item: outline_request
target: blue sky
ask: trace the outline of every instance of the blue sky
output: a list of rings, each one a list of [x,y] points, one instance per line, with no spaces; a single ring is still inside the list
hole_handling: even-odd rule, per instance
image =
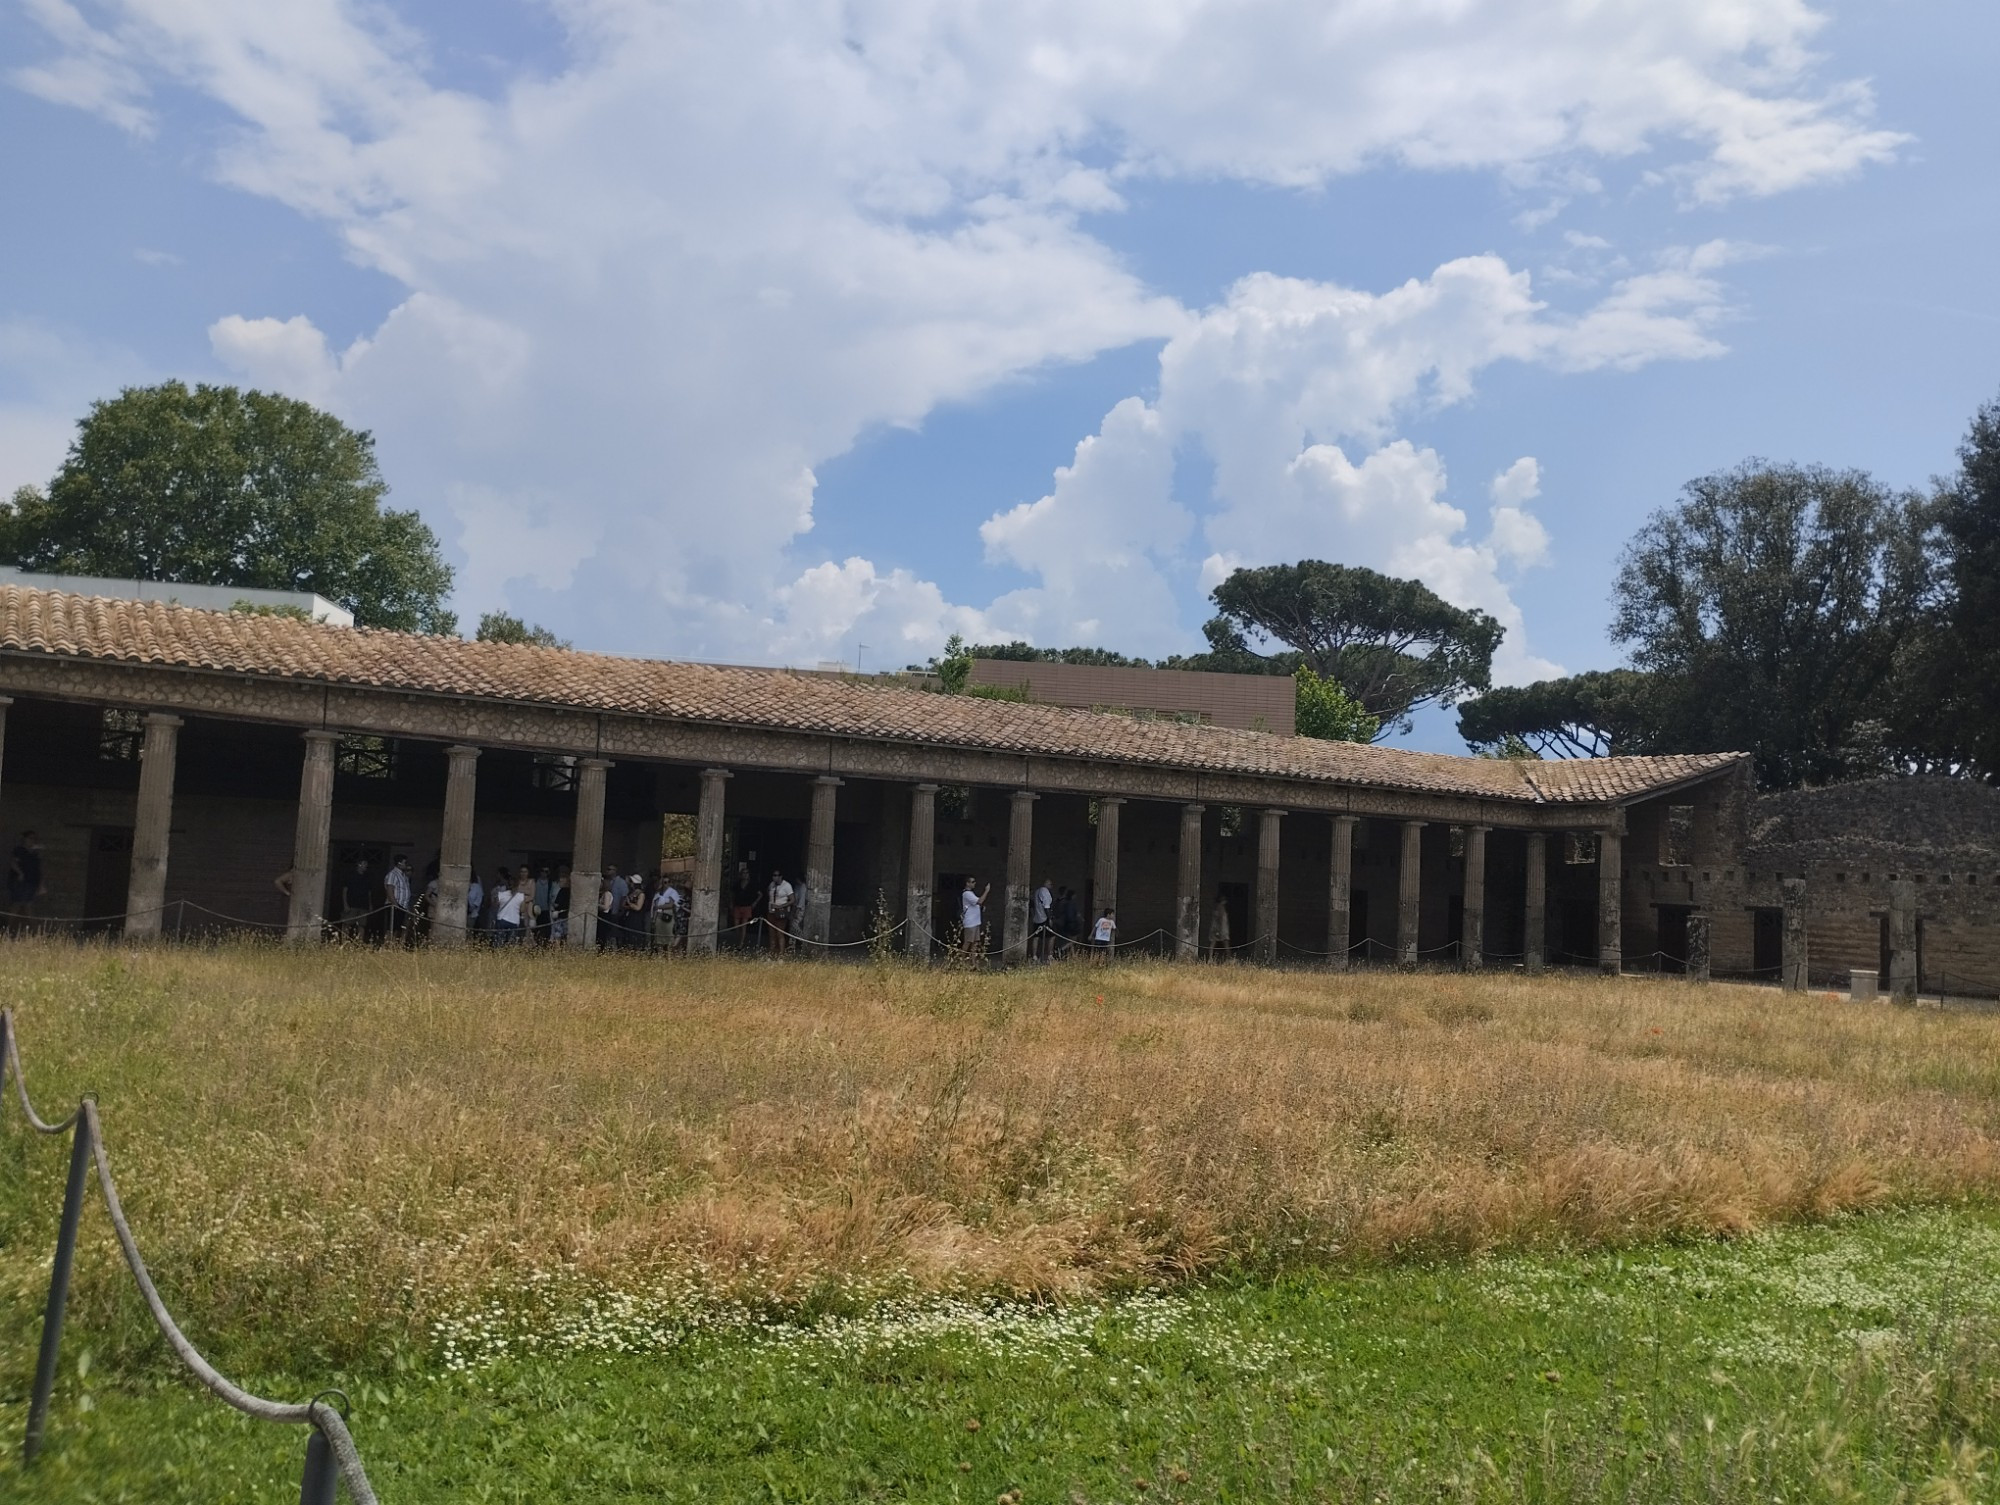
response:
[[[1968,0],[1613,0],[1584,10],[1552,0],[1216,5],[786,3],[697,8],[623,0],[257,7],[230,0],[22,0],[0,7],[0,177],[14,230],[0,241],[0,487],[47,479],[89,400],[168,375],[286,389],[375,431],[396,503],[421,509],[460,569],[460,616],[503,605],[605,651],[796,663],[921,660],[951,631],[1165,653],[1198,646],[1207,588],[1229,566],[1316,555],[1411,574],[1508,622],[1503,678],[1607,665],[1608,587],[1623,540],[1687,479],[1756,454],[1863,467],[1904,486],[1945,470],[1973,408],[2000,393],[1998,123],[1983,65],[2000,52],[2000,9]],[[1448,716],[1419,721],[1418,744],[1455,747]]]

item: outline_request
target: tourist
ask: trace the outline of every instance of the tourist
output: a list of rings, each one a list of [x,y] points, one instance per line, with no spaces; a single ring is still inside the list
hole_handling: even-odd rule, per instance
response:
[[[770,950],[773,955],[783,956],[786,952],[791,936],[795,890],[785,878],[780,869],[774,868],[765,898],[767,920],[770,928]]]
[[[651,908],[652,942],[654,949],[671,953],[675,945],[682,900],[677,887],[670,878],[662,874],[655,890]]]
[[[596,902],[598,915],[598,924],[596,940],[597,949],[601,951],[615,949],[616,943],[615,933],[618,917],[614,875],[601,878]]]
[[[983,907],[990,893],[990,883],[985,889],[978,888],[974,877],[968,874],[960,897],[961,911],[961,943],[965,955],[969,957],[983,957]]]
[[[749,864],[745,862],[738,862],[735,881],[731,891],[731,925],[735,938],[735,945],[740,949],[749,942],[749,930],[761,898],[761,893],[753,878]]]
[[[569,866],[563,864],[558,869],[552,888],[549,912],[549,937],[551,944],[563,945],[567,943],[570,905],[571,901],[571,875]]]
[[[647,928],[649,901],[644,880],[641,874],[635,871],[628,876],[626,894],[621,918],[623,943],[634,949],[645,949],[648,941]]]
[[[1053,933],[1051,927],[1054,900],[1049,881],[1045,876],[1033,891],[1030,907],[1030,940],[1029,953],[1032,958],[1046,961],[1052,957]]]
[[[374,905],[375,883],[369,868],[369,861],[365,855],[357,859],[354,866],[343,879],[341,888],[343,929],[351,936],[359,937],[365,933],[369,917]]]
[[[510,881],[503,867],[498,877],[492,894],[494,945],[499,946],[510,946],[518,943],[523,936],[525,907],[530,901],[528,892]]]
[[[1225,894],[1218,889],[1212,908],[1210,938],[1208,956],[1210,961],[1231,959],[1231,922]]]
[[[1094,961],[1101,964],[1111,959],[1115,946],[1116,922],[1113,908],[1105,908],[1092,929],[1091,940]]]
[[[534,932],[534,939],[537,945],[546,945],[551,938],[552,922],[551,917],[555,887],[547,864],[537,868],[533,891],[533,900],[536,918]]]
[[[476,934],[479,929],[485,903],[485,891],[475,871],[469,873],[465,902],[466,914],[466,929],[469,935]]]
[[[526,944],[535,939],[542,913],[535,901],[535,889],[532,870],[524,864],[518,868],[514,886],[522,896],[522,926],[521,943]]]
[[[407,944],[409,938],[412,896],[408,856],[398,856],[385,876],[384,884],[388,903],[388,929],[391,939]]]
[[[7,883],[9,907],[15,914],[27,915],[40,893],[43,879],[42,845],[35,830],[26,830],[11,853]]]

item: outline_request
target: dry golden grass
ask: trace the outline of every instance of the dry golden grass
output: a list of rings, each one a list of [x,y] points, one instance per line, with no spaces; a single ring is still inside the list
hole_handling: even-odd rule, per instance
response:
[[[259,947],[121,953],[23,941],[0,947],[0,988],[19,1013],[31,1084],[46,1110],[94,1086],[130,1208],[169,1289],[217,1312],[316,1315],[353,1333],[413,1330],[542,1269],[625,1287],[671,1283],[781,1304],[887,1288],[1065,1294],[1176,1280],[1229,1265],[1367,1261],[1400,1254],[1725,1233],[1877,1203],[1987,1195],[2000,1186],[2000,1021],[1733,988],[1570,977],[1274,973],[1227,967],[1060,967],[989,977],[877,967],[324,951],[300,955]],[[61,1153],[21,1148],[37,1204],[59,1195]],[[44,1252],[18,1242],[3,1256],[25,1291]]]

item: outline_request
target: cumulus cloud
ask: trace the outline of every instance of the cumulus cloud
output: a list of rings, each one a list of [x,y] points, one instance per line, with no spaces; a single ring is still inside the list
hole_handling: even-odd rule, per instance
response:
[[[440,84],[423,33],[382,5],[332,0],[268,7],[213,0],[30,0],[49,46],[10,75],[16,85],[139,132],[167,129],[166,96],[192,90],[234,120],[213,163],[218,178],[322,221],[355,259],[400,281],[407,294],[380,327],[340,351],[293,309],[219,310],[210,343],[230,370],[318,401],[376,432],[400,502],[420,504],[467,561],[462,596],[568,581],[571,636],[637,650],[752,658],[837,656],[855,636],[931,646],[957,623],[1050,637],[1101,634],[1152,647],[1179,631],[1203,559],[1327,550],[1416,570],[1469,602],[1509,607],[1497,570],[1541,557],[1524,511],[1470,542],[1439,457],[1392,432],[1401,415],[1463,399],[1483,366],[1506,359],[1580,372],[1715,354],[1727,309],[1715,246],[1624,269],[1590,310],[1568,317],[1539,302],[1525,272],[1475,256],[1378,295],[1272,275],[1247,278],[1213,309],[1193,312],[1154,292],[1090,228],[1142,182],[1189,177],[1305,187],[1375,164],[1495,171],[1554,205],[1594,193],[1617,163],[1638,163],[1692,203],[1779,192],[1889,159],[1903,139],[1875,125],[1865,85],[1818,82],[1809,45],[1821,19],[1800,0],[1462,0],[1449,6],[1318,0],[1137,6],[1105,0],[911,0],[832,7],[787,0],[702,8],[613,0],[555,8],[567,55],[523,61],[485,93]],[[998,514],[980,533],[988,559],[1034,581],[973,612],[904,570],[814,556],[814,470],[881,425],[907,425],[1014,376],[1144,339],[1164,340],[1158,397],[1119,404],[1041,499]],[[1215,462],[1212,498],[1173,496],[1174,457],[1198,447]]]

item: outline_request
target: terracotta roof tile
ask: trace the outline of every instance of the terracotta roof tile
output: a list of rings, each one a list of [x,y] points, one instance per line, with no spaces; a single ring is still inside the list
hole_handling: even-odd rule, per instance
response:
[[[1618,801],[1722,770],[1742,759],[1731,753],[1540,762],[1478,759],[962,696],[944,696],[898,685],[764,669],[654,660],[306,623],[292,618],[196,610],[166,603],[69,595],[18,586],[0,586],[0,650],[204,670],[681,720],[1048,757],[1111,760],[1147,766],[1542,803]]]

